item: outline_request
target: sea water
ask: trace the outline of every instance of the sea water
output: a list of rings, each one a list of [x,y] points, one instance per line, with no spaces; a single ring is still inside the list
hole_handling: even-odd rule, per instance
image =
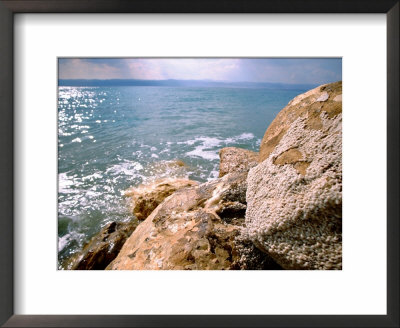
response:
[[[280,110],[293,98],[307,90],[275,90],[263,88],[209,88],[133,86],[129,87],[59,87],[58,100],[58,267],[62,268],[63,261],[76,252],[109,222],[130,220],[131,216],[128,201],[122,196],[125,190],[155,178],[181,176],[201,182],[218,178],[219,157],[217,152],[224,147],[238,147],[258,151],[261,140],[268,126]],[[171,164],[175,160],[181,160],[187,165],[176,169]]]

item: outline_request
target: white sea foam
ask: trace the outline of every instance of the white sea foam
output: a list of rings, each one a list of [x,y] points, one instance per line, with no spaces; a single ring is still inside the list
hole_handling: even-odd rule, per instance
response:
[[[65,236],[59,238],[58,241],[58,250],[60,251],[64,249],[66,245],[70,242],[71,238],[71,234],[68,234],[64,235]]]
[[[218,160],[219,156],[218,155],[218,149],[212,149],[220,146],[223,141],[223,139],[214,138],[210,137],[197,137],[197,138],[183,142],[178,142],[178,144],[186,144],[191,146],[200,143],[200,145],[197,145],[194,150],[187,152],[186,155],[190,157],[199,157],[208,160]]]
[[[79,179],[75,178],[74,176],[70,176],[66,173],[59,173],[58,178],[59,193],[66,193],[64,194],[73,193],[79,193],[79,189],[73,189],[70,187],[74,186],[75,188],[80,186],[84,183]]]
[[[231,144],[236,143],[243,140],[250,140],[254,138],[255,136],[251,133],[243,133],[240,135],[225,139],[224,142],[226,144]]]
[[[103,195],[102,194],[101,192],[91,191],[93,190],[90,190],[86,191],[86,192],[85,196],[89,198],[93,198],[99,196]]]
[[[66,132],[61,129],[59,129],[58,132],[59,135],[62,136],[71,136],[72,134],[73,133]]]
[[[106,172],[114,176],[122,174],[130,176],[137,176],[139,171],[143,169],[143,167],[140,163],[132,161],[125,161],[125,162],[118,164],[116,164],[107,169]]]
[[[186,153],[187,156],[192,157],[200,157],[209,160],[217,160],[219,157],[217,151],[206,151],[204,146],[197,146],[194,150]]]
[[[197,137],[196,139],[184,141],[182,142],[177,142],[177,144],[182,144],[193,145],[197,140],[196,141]]]
[[[58,248],[59,252],[63,250],[72,240],[75,240],[79,242],[84,236],[85,235],[75,232],[70,232],[63,236],[58,238]]]
[[[178,144],[185,144],[191,146],[195,145],[195,149],[190,151],[186,153],[187,156],[192,157],[200,157],[207,160],[218,160],[219,158],[218,151],[219,153],[220,148],[225,147],[231,144],[234,144],[242,140],[249,140],[254,138],[254,135],[251,133],[243,133],[239,135],[225,139],[213,137],[200,137],[182,142],[178,142]]]
[[[73,138],[72,142],[76,142],[81,143],[82,141],[79,137],[74,139]]]
[[[94,172],[96,173],[86,176],[82,177],[83,182],[84,181],[88,180],[93,181],[95,179],[99,179],[103,178],[103,175],[99,172]]]
[[[87,125],[81,125],[73,124],[75,125],[71,125],[70,128],[72,129],[76,129],[80,130],[84,129],[88,129],[91,127]]]
[[[61,173],[58,175],[58,179],[59,193],[69,193],[70,191],[70,185],[71,187],[74,183],[72,178],[67,175],[67,173]]]
[[[239,140],[247,140],[255,138],[253,137],[255,136],[251,133],[243,133],[236,138]]]
[[[137,158],[141,158],[143,155],[142,151],[139,150],[132,153],[133,156],[134,154]]]
[[[207,177],[207,181],[209,181],[217,179],[219,175],[219,172],[216,170],[212,170],[210,173],[208,179]]]
[[[169,153],[171,151],[170,148],[167,148],[163,149],[161,152],[160,150],[160,154],[165,153]]]
[[[225,140],[223,139],[222,139],[214,137],[206,137],[200,136],[202,137],[197,137],[194,139],[189,140],[181,142],[177,142],[177,144],[182,144],[193,145],[200,142],[205,146],[209,147],[213,147],[217,146],[223,142]]]

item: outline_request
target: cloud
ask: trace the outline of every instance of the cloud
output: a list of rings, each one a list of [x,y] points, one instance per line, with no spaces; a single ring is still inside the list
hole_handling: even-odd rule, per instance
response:
[[[219,80],[224,79],[230,71],[235,70],[237,59],[191,59],[185,58],[179,59],[176,58],[172,59],[127,59],[131,78],[144,79],[191,79],[202,80],[206,79]]]
[[[249,81],[262,82],[298,83],[325,83],[340,80],[342,76],[341,71],[341,59],[333,58],[319,59],[288,59],[248,59],[243,69],[244,70],[243,75],[246,76]]]
[[[73,59],[59,59],[59,79],[106,79],[129,78],[125,73],[121,66],[124,63],[120,61],[101,60]]]
[[[342,79],[341,58],[293,59],[289,58],[277,59],[253,58],[129,58],[125,59],[117,58],[102,58],[82,59],[76,58],[74,59],[59,59],[59,78],[64,79],[151,79],[155,80],[172,79],[182,79],[232,81],[265,82],[296,83],[326,83]]]

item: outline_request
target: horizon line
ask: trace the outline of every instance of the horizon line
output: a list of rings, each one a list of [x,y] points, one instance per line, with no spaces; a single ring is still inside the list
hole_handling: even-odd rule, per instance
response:
[[[263,82],[257,81],[234,81],[224,80],[202,79],[146,79],[124,78],[98,79],[99,78],[58,78],[58,81],[189,81],[187,82],[193,81],[204,82],[227,83],[240,83],[263,84],[263,83],[270,84],[274,84],[297,85],[322,85],[318,83],[299,83],[281,82],[261,81]],[[322,84],[337,82],[341,80],[330,82],[328,82]]]

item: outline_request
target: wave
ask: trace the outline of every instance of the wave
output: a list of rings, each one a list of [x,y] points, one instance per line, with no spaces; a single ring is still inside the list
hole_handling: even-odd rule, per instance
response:
[[[77,242],[79,245],[81,241],[86,236],[82,233],[79,233],[75,231],[72,232],[68,233],[67,234],[63,236],[58,238],[58,251],[60,252],[66,247],[73,242]]]
[[[192,150],[185,154],[190,157],[199,157],[210,161],[219,160],[219,150],[224,147],[237,144],[244,140],[250,140],[255,138],[254,134],[246,132],[239,135],[222,139],[217,137],[206,137],[202,136],[182,142],[178,142],[177,144],[183,144],[196,147]]]
[[[58,178],[58,189],[59,193],[66,193],[64,194],[71,193],[78,193],[79,191],[72,188],[70,187],[76,187],[82,185],[82,182],[74,176],[69,176],[68,173],[59,173]]]
[[[218,160],[219,158],[218,152],[214,151],[209,151],[205,150],[206,148],[206,146],[197,146],[194,150],[186,153],[187,156],[192,157],[200,157],[204,159],[213,161],[214,160]]]
[[[124,162],[117,164],[114,165],[108,168],[105,173],[114,176],[118,176],[122,174],[126,175],[127,176],[137,176],[139,171],[143,170],[143,167],[139,162],[124,160]]]

